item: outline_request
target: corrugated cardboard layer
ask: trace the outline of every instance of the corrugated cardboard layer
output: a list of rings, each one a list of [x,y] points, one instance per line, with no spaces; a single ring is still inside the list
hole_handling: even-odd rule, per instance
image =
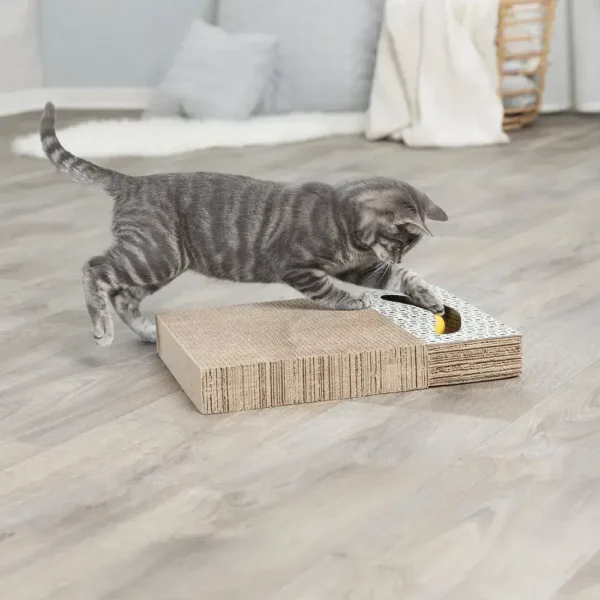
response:
[[[519,376],[522,371],[522,348],[520,336],[515,336],[495,339],[476,340],[454,344],[441,345],[441,344],[426,345],[428,357],[428,371],[429,387],[457,384],[472,383]]]

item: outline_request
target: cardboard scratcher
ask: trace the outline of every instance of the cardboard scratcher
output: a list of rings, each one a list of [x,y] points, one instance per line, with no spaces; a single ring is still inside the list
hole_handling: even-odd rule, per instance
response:
[[[478,382],[519,376],[522,369],[521,334],[441,289],[435,288],[445,305],[455,311],[447,310],[446,334],[435,334],[435,319],[432,314],[412,305],[403,297],[384,292],[372,292],[373,302],[371,309],[360,311],[325,310],[309,300],[301,299],[157,314],[158,354],[201,413],[210,414],[406,391],[444,385]]]

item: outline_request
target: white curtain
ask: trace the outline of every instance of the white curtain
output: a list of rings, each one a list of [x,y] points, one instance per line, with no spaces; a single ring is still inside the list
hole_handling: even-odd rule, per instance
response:
[[[600,0],[557,0],[556,16],[550,56],[550,66],[547,74],[546,87],[543,102],[543,112],[571,110],[582,112],[600,112]]]
[[[41,87],[42,83],[41,67],[38,46],[37,9],[37,0],[0,0],[0,93]]]

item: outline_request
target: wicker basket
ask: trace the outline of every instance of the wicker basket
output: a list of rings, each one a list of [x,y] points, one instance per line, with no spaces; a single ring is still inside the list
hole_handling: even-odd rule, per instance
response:
[[[504,103],[504,131],[520,128],[533,122],[539,114],[544,90],[556,0],[501,0],[497,36],[497,49],[499,80],[499,93]]]

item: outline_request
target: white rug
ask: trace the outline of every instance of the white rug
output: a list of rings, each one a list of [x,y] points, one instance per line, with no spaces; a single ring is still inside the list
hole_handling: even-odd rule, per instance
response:
[[[244,121],[204,121],[173,118],[158,118],[137,120],[129,119],[119,119],[88,121],[56,131],[62,144],[73,154],[89,158],[96,157],[139,156],[166,156],[196,150],[220,147],[238,147],[254,145],[272,145],[310,140],[336,135],[364,133],[365,115],[361,113],[298,113],[289,115],[257,117]],[[44,158],[39,136],[37,132],[15,138],[12,144],[13,152],[20,155]],[[61,118],[58,111],[57,122]]]

